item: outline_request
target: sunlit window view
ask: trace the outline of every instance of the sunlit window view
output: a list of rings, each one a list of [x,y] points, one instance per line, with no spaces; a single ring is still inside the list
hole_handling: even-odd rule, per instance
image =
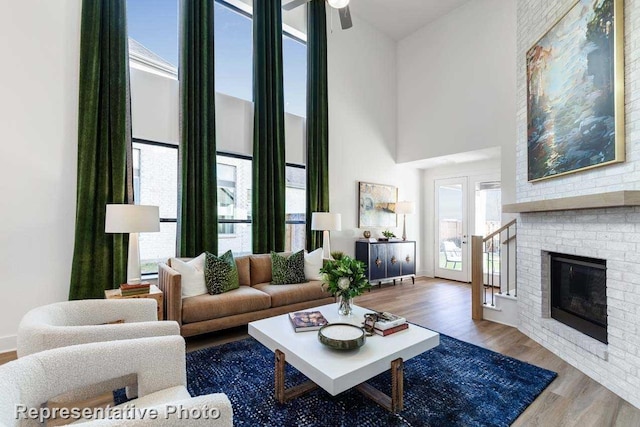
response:
[[[442,185],[438,187],[439,247],[439,268],[448,269],[462,271],[462,242],[463,232],[462,228],[463,208],[463,189],[461,184],[452,184],[450,185]]]
[[[475,185],[475,203],[476,207],[475,218],[475,230],[477,235],[487,236],[500,228],[501,224],[501,193],[500,182],[482,182]],[[500,247],[500,237],[487,242],[483,252],[483,267],[485,275],[499,275],[501,270]]]
[[[133,108],[133,149],[134,195],[135,203],[160,206],[161,227],[159,233],[144,233],[140,235],[140,255],[143,275],[157,272],[157,263],[176,255],[178,196],[178,129],[167,124],[168,115],[177,115],[177,86],[179,59],[178,43],[179,9],[177,0],[127,0],[127,13],[132,79],[132,102],[135,106],[144,105],[143,109]],[[221,0],[216,0],[214,13],[215,69],[216,92],[252,103],[253,82],[252,23],[250,14]],[[230,249],[236,255],[252,253],[251,206],[251,180],[252,166],[250,157],[219,153],[217,163],[218,232],[220,253]],[[306,116],[306,43],[283,32],[283,56],[285,112],[302,117]],[[305,187],[306,175],[304,166],[288,165],[286,169],[286,250],[299,250],[305,247]],[[235,140],[227,142],[226,146],[232,146],[241,138],[239,134]]]

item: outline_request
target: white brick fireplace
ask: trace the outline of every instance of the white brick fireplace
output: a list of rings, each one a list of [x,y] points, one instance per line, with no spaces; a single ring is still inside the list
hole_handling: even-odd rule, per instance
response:
[[[607,207],[609,208],[520,213],[518,220],[518,300],[521,331],[634,405],[640,408],[640,207]],[[640,189],[640,54],[640,0],[625,0],[625,98],[626,162],[533,183],[527,182],[527,120],[526,51],[574,4],[575,0],[518,0],[518,102],[518,135],[516,161],[516,198],[519,203],[597,194],[603,194],[626,190],[635,191]],[[577,331],[549,317],[548,252],[569,254],[606,260],[608,344],[604,344]]]

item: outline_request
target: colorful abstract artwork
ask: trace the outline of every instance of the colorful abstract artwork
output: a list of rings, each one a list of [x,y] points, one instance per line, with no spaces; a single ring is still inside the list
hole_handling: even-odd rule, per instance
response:
[[[395,213],[395,205],[397,202],[397,188],[394,186],[369,183],[363,182],[359,182],[359,227],[397,227],[397,216]]]
[[[622,0],[580,0],[527,52],[526,63],[527,70],[528,98],[528,181],[534,181],[617,162],[624,161],[624,76],[623,61]]]

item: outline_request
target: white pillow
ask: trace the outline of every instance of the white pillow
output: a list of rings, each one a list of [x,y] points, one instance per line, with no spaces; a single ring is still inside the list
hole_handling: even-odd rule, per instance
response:
[[[323,265],[323,251],[321,247],[309,253],[306,253],[304,257],[304,268],[305,278],[308,280],[321,280],[321,276],[319,272]]]
[[[206,255],[207,254],[203,253],[201,255],[187,262],[181,260],[176,258],[171,258],[171,267],[181,274],[182,294],[182,298],[206,294],[207,290],[205,282],[204,271]]]

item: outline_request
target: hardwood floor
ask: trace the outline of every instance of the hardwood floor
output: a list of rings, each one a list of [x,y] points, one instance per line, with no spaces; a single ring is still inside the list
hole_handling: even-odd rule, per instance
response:
[[[451,336],[557,372],[558,376],[515,422],[513,426],[626,426],[640,426],[640,409],[634,407],[521,333],[517,329],[488,321],[472,321],[470,308],[471,290],[469,285],[438,279],[417,279],[415,285],[406,280],[400,285],[384,285],[355,299],[356,304],[376,310],[387,311],[403,315],[410,321]],[[187,348],[190,351],[248,337],[246,326],[218,333],[204,335],[187,339]],[[15,353],[0,354],[0,364],[15,358]]]

